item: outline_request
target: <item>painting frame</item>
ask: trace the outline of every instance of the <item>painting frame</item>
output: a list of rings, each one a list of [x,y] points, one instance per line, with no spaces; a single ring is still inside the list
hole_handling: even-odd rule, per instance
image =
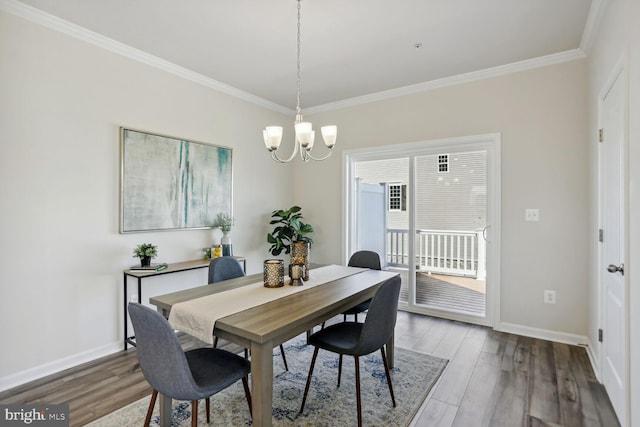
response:
[[[157,231],[164,231],[194,229],[212,229],[218,212],[232,214],[233,176],[233,152],[232,148],[120,126],[120,213],[119,230],[121,234]]]

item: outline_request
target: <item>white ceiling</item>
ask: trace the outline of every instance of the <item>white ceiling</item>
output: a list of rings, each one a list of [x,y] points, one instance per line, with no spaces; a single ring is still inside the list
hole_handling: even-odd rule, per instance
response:
[[[593,0],[303,0],[302,5],[302,69],[301,102],[303,108],[314,107],[526,60],[580,49]],[[296,0],[20,0],[25,4],[185,68],[208,78],[288,108],[296,108]],[[421,49],[413,48],[416,43],[423,44]]]

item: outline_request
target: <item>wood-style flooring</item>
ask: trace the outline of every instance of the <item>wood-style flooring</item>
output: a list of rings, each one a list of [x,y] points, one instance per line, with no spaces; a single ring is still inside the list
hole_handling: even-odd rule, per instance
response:
[[[603,387],[596,379],[583,348],[492,331],[487,328],[399,311],[396,332],[396,346],[448,359],[449,365],[414,419],[412,425],[438,427],[461,426],[597,426],[610,427],[619,425]],[[149,394],[151,390],[140,371],[134,349],[105,357],[97,360],[0,393],[0,403],[68,403],[70,407],[70,426],[81,426]],[[186,349],[202,344],[185,336],[180,337]],[[229,350],[241,350],[230,346]]]

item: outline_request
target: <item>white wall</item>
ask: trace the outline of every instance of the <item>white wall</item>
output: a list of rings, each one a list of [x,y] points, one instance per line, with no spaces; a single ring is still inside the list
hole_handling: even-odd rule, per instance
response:
[[[578,60],[547,67],[330,112],[314,114],[310,118],[316,127],[331,123],[337,124],[339,129],[337,151],[329,161],[296,166],[296,200],[310,213],[309,219],[322,237],[314,246],[314,255],[320,262],[342,262],[341,245],[341,193],[335,190],[342,185],[341,150],[499,132],[502,136],[502,213],[502,232],[501,286],[502,322],[547,331],[585,336],[587,321],[587,274],[588,142],[587,137],[586,60]],[[540,223],[525,222],[525,208],[540,208]],[[557,289],[557,305],[543,304],[544,289]]]
[[[628,279],[629,287],[629,335],[631,347],[630,356],[631,412],[630,425],[636,426],[640,425],[640,408],[637,404],[640,399],[640,274],[634,270],[640,266],[640,192],[640,82],[640,27],[637,20],[640,15],[640,3],[632,0],[607,1],[607,8],[594,44],[589,55],[589,139],[591,180],[590,230],[597,230],[597,204],[598,200],[597,183],[597,145],[596,134],[598,126],[598,98],[614,67],[623,56],[628,56],[629,96],[629,150],[628,154],[629,178],[629,205],[628,209],[629,227],[627,234],[629,246],[629,251],[625,260],[625,275]],[[597,245],[591,243],[590,262],[590,281],[589,296],[590,306],[588,335],[592,343],[597,343],[597,329],[601,326],[599,308],[597,266]],[[596,346],[597,356],[600,359],[600,347]]]
[[[0,228],[0,325],[0,389],[121,347],[122,331],[122,270],[136,262],[131,253],[137,243],[152,242],[159,246],[159,261],[172,262],[198,258],[202,247],[212,244],[212,230],[173,231],[119,235],[119,126],[125,126],[234,148],[234,214],[237,222],[231,233],[236,254],[246,255],[249,273],[261,272],[262,260],[268,256],[266,240],[270,211],[293,204],[292,166],[277,164],[270,159],[262,141],[261,129],[267,124],[289,125],[292,118],[262,108],[0,11],[0,195],[2,202]],[[206,269],[195,272],[165,276],[145,283],[145,296],[169,291],[174,287],[206,284]]]

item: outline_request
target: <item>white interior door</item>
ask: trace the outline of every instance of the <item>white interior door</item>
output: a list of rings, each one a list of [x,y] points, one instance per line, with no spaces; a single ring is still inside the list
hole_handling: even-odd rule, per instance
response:
[[[600,204],[603,234],[602,245],[601,283],[602,325],[603,332],[602,347],[602,380],[622,426],[627,426],[628,366],[628,330],[627,293],[624,272],[625,250],[625,161],[626,85],[623,72],[619,74],[601,101],[601,160],[600,164],[601,190]]]

